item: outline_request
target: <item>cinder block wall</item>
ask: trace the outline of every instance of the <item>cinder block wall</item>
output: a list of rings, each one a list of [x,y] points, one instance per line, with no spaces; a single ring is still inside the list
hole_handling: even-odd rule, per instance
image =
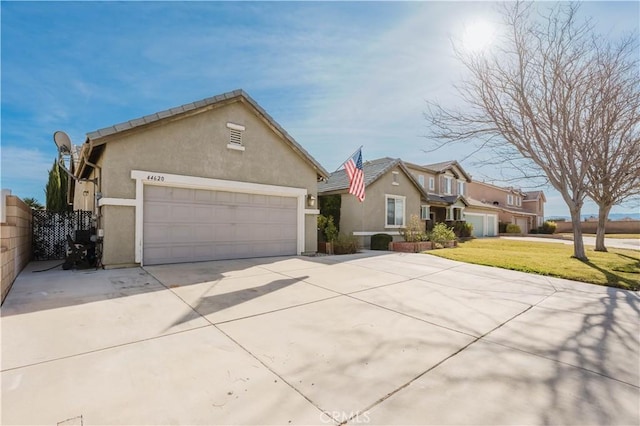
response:
[[[630,221],[608,221],[605,226],[606,233],[614,234],[615,233],[640,233],[640,221],[634,220]],[[582,233],[596,233],[597,226],[597,222],[590,221],[586,222],[582,221]],[[572,232],[572,223],[568,221],[566,222],[556,222],[557,226],[556,233],[561,233]]]
[[[18,197],[10,195],[6,197],[5,212],[6,216],[5,221],[0,224],[1,276],[1,300],[3,302],[17,276],[31,259],[32,249],[31,250],[32,232],[32,215],[31,208],[22,201]]]

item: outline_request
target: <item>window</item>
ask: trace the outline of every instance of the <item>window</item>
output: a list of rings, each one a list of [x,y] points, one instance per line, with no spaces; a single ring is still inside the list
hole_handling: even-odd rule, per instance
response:
[[[425,188],[425,180],[424,175],[418,175],[418,181],[421,187]]]
[[[463,181],[458,181],[457,184],[458,195],[464,195],[465,182]]]
[[[403,227],[405,224],[404,215],[405,217],[405,197],[397,196],[385,195],[386,205],[386,227],[397,227],[395,228]]]
[[[429,177],[429,190],[434,191],[435,189],[435,181],[434,177]]]
[[[421,205],[420,215],[420,219],[423,220],[428,220],[430,219],[429,214],[429,206],[427,205]]]
[[[392,176],[393,180],[392,185],[399,185],[398,178],[399,180],[399,172],[395,171],[392,171]]]
[[[245,150],[242,140],[242,134],[245,129],[245,126],[233,123],[227,122],[226,126],[229,130],[229,141],[227,145],[227,148],[243,151]]]
[[[444,176],[444,194],[449,195],[453,194],[452,193],[452,178],[448,176]]]
[[[511,194],[507,194],[507,205],[513,205],[513,195]]]
[[[516,206],[521,206],[522,204],[522,200],[520,196],[516,196]]]

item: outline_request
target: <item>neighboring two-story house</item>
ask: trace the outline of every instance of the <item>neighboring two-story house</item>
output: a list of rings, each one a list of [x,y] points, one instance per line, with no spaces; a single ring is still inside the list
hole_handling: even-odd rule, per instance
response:
[[[467,189],[470,197],[480,202],[480,205],[493,207],[497,209],[499,222],[504,223],[512,223],[518,225],[523,233],[527,233],[532,229],[536,228],[542,224],[544,220],[544,204],[546,201],[543,191],[537,191],[525,192],[517,188],[511,187],[501,187],[487,183],[472,181]]]

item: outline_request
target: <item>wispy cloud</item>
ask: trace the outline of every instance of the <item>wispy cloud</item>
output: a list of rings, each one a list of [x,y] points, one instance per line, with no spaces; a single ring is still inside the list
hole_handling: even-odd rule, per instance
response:
[[[48,176],[48,172],[51,168],[55,157],[38,149],[30,148],[21,148],[3,145],[0,151],[2,168],[1,185],[3,189],[11,189],[14,195],[18,195],[22,198],[27,197],[33,197],[44,202],[44,189]]]
[[[422,151],[430,147],[422,115],[426,99],[454,101],[452,85],[463,72],[452,55],[450,38],[460,38],[465,24],[481,17],[492,19],[494,3],[477,2],[169,2],[74,2],[46,3],[7,2],[2,5],[2,176],[15,187],[31,181],[26,197],[42,190],[55,150],[50,137],[55,130],[66,130],[76,144],[83,142],[86,132],[237,88],[244,88],[328,169],[332,169],[359,145],[365,145],[365,159],[383,156],[400,157],[420,163],[462,158],[466,154],[452,149],[426,154]],[[616,3],[616,8],[587,3],[584,7],[618,28],[637,27],[637,5]],[[485,174],[470,163],[463,164],[476,176]]]

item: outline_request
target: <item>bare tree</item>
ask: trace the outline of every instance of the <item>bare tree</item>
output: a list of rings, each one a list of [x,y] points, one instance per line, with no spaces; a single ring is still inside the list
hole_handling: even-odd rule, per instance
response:
[[[504,3],[501,10],[507,34],[491,50],[473,54],[457,48],[457,56],[470,75],[456,88],[465,105],[461,108],[447,108],[437,103],[429,103],[425,116],[430,125],[430,136],[438,141],[438,146],[459,142],[473,143],[477,149],[488,149],[500,160],[533,175],[541,171],[549,182],[562,196],[571,214],[574,238],[574,257],[587,261],[582,237],[581,210],[588,191],[588,176],[591,154],[600,132],[592,103],[600,89],[597,81],[599,54],[604,48],[600,39],[593,37],[593,28],[589,21],[577,23],[577,4],[561,4],[549,9],[547,15],[539,16],[535,13],[536,3]]]
[[[607,251],[604,241],[607,218],[612,207],[640,193],[640,71],[637,55],[637,41],[631,36],[615,46],[605,45],[606,49],[600,51],[597,73],[600,90],[593,93],[594,97],[591,103],[599,134],[591,147],[588,174],[589,183],[588,194],[599,207],[595,251]]]

